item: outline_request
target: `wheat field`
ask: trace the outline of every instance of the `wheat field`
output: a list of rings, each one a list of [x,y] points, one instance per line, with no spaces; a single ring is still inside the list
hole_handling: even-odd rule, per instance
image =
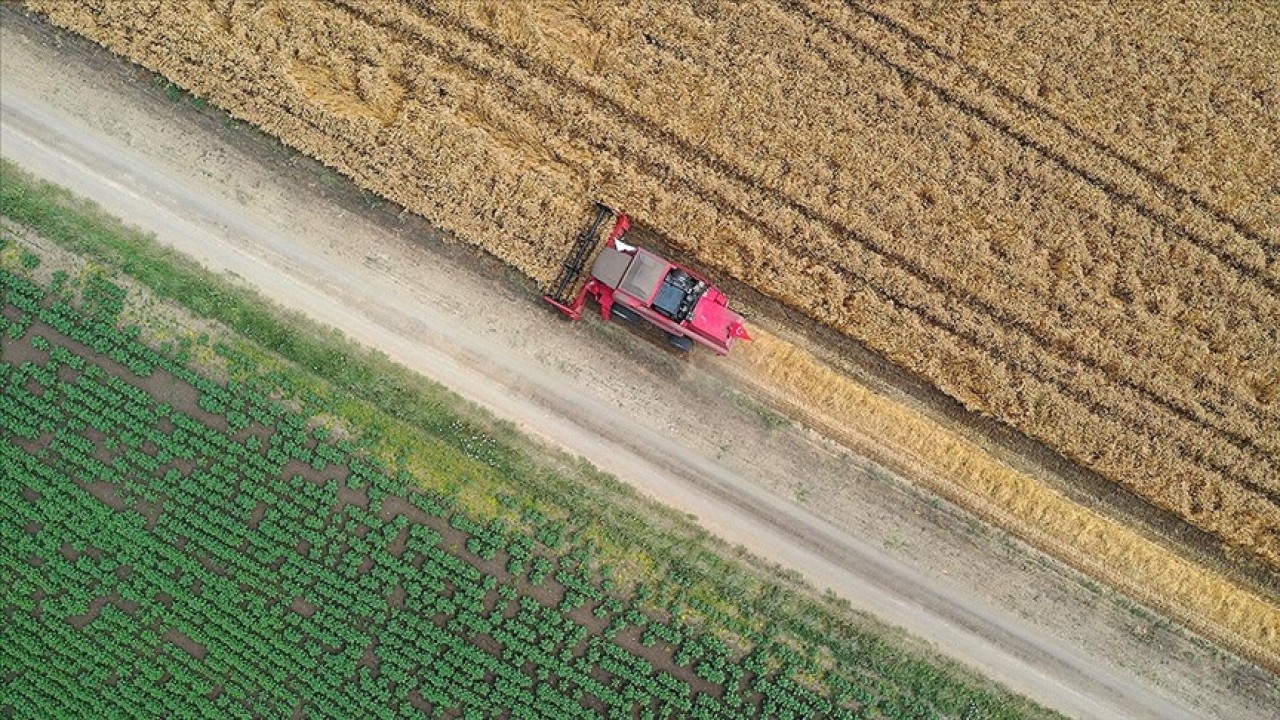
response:
[[[29,7],[186,87],[543,281],[552,278],[593,198],[621,207],[717,275],[729,275],[857,340],[980,413],[989,414],[1231,544],[1280,566],[1280,129],[1277,125],[1280,5],[1242,2],[1227,15],[1189,7],[1170,12],[1088,4],[864,4],[831,0],[672,2],[541,1],[211,0],[190,3],[27,0]]]

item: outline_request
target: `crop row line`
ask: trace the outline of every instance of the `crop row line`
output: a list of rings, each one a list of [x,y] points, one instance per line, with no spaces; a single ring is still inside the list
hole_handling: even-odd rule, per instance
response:
[[[917,60],[911,68],[911,61],[904,58],[895,59],[883,45],[877,45],[823,17],[797,0],[783,0],[788,6],[811,22],[844,39],[895,72],[928,90],[943,101],[1011,139],[1023,148],[1034,151],[1064,171],[1081,179],[1104,193],[1120,204],[1128,206],[1172,235],[1185,238],[1243,277],[1276,294],[1280,294],[1280,281],[1267,275],[1265,254],[1260,249],[1262,270],[1255,268],[1225,247],[1223,242],[1214,242],[1194,232],[1175,218],[1176,210],[1169,208],[1173,201],[1163,198],[1157,200],[1165,208],[1159,208],[1139,196],[1140,190],[1122,188],[1114,178],[1107,178],[1105,172],[1093,172],[1018,126],[1032,124],[1025,116],[1020,124],[1013,109],[995,111],[981,107],[978,99],[962,97],[964,91],[957,86],[945,87],[943,82],[929,77],[930,71],[921,67],[927,63]],[[996,111],[1005,116],[997,118]]]
[[[1025,150],[1034,151],[1061,169],[1103,192],[1114,200],[1128,204],[1145,217],[1230,266],[1188,230],[1169,217],[1157,218],[1158,213],[1145,206],[1132,205],[1141,201],[1136,194],[1120,190],[1115,184],[1085,170],[1044,142],[1034,139],[1028,131],[1018,128],[1013,111],[1004,111],[1005,118],[995,117],[996,110],[985,110],[979,107],[979,100],[961,98],[962,89],[943,87],[943,81],[926,78],[928,70],[907,68],[908,61],[891,59],[888,52],[863,38],[823,20],[799,4],[802,0],[784,0],[815,27],[842,38],[902,77],[927,89],[940,99],[976,121],[1008,137]],[[1280,417],[1280,408],[1269,412],[1268,408],[1240,402],[1237,393],[1219,382],[1206,380],[1204,386],[1217,393],[1231,397],[1233,405],[1261,424]],[[1207,415],[1193,405],[1191,411],[1196,422],[1214,425]],[[1074,359],[1094,359],[1076,351]],[[1261,282],[1272,282],[1266,276],[1257,276]],[[828,54],[825,59],[834,61]]]
[[[843,0],[845,6],[854,12],[865,15],[919,50],[957,68],[983,88],[996,95],[1003,101],[1014,105],[1025,113],[1038,118],[1117,163],[1165,193],[1185,200],[1218,222],[1230,226],[1238,233],[1264,248],[1280,249],[1280,241],[1269,238],[1202,198],[1198,193],[1167,178],[1111,144],[1076,127],[1064,115],[1014,92],[987,72],[941,47],[899,21],[859,0]],[[1165,202],[1173,205],[1178,201],[1166,197]]]

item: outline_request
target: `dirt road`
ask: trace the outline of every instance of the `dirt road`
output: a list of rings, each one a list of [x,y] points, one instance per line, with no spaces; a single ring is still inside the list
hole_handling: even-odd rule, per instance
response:
[[[884,471],[797,427],[761,421],[760,410],[716,373],[714,359],[701,355],[683,361],[621,330],[562,323],[491,262],[443,246],[423,225],[332,198],[341,181],[243,131],[226,128],[216,117],[170,101],[128,69],[92,51],[54,47],[56,36],[6,12],[3,29],[3,81],[0,85],[0,153],[29,170],[89,198],[217,271],[232,273],[279,303],[332,325],[557,446],[569,449],[656,499],[697,516],[710,531],[830,588],[857,606],[934,643],[937,649],[1050,706],[1078,717],[1264,717],[1280,700],[1274,679],[1166,629],[1134,640],[1140,621],[1111,600],[1084,592],[1075,577],[1011,543],[971,529],[963,515],[922,498]],[[809,476],[824,476],[848,491],[826,508],[802,492]]]

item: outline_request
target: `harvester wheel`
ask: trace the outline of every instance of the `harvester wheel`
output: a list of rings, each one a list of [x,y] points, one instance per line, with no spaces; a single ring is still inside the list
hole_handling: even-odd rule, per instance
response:
[[[639,316],[633,311],[625,307],[616,305],[611,308],[611,316],[626,323],[634,323],[639,320]]]
[[[693,340],[686,336],[675,335],[669,333],[667,337],[669,344],[682,352],[686,352],[692,349],[694,344]]]

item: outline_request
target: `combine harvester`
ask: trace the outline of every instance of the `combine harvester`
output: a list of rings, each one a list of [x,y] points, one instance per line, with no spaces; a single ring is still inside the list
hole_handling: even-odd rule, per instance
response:
[[[622,240],[632,225],[629,217],[598,202],[596,218],[577,241],[569,260],[563,264],[552,293],[543,298],[572,320],[579,320],[589,295],[597,300],[603,318],[617,317],[627,322],[646,321],[665,331],[669,344],[682,351],[689,351],[696,341],[725,356],[736,339],[750,340],[741,316],[728,308],[728,298],[699,274],[644,249],[627,244]],[[612,231],[593,263],[589,278],[575,295],[569,296],[580,278],[586,263],[598,245],[597,236],[606,217],[616,216]]]

